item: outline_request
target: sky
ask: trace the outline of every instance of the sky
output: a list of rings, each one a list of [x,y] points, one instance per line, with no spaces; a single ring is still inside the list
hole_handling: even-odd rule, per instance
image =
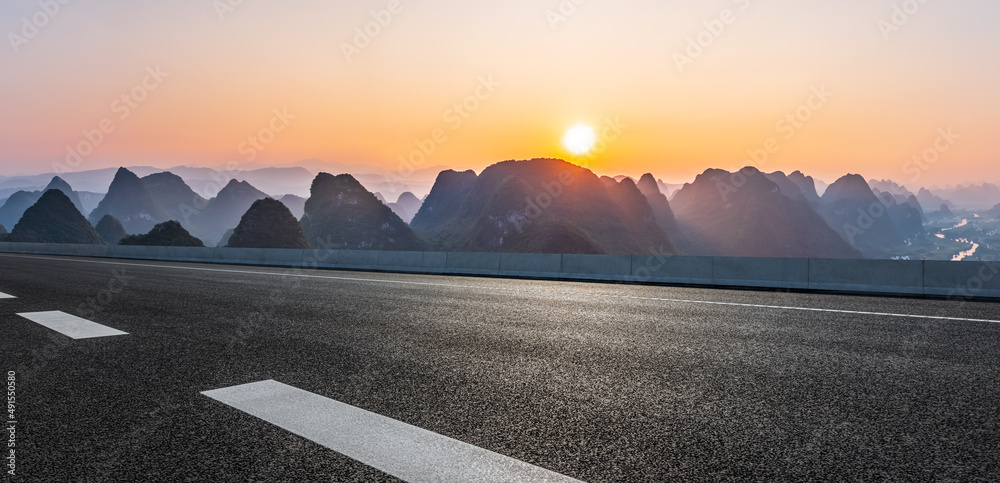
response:
[[[1000,138],[991,131],[1000,124],[1000,4],[986,0],[656,0],[504,0],[266,1],[262,0],[8,0],[0,8],[0,176],[127,165],[252,167],[312,159],[392,170],[446,166],[479,170],[500,160],[558,157],[589,167],[600,174],[637,176],[648,171],[669,182],[686,181],[709,167],[732,169],[752,164],[766,171],[800,171],[831,181],[849,172],[915,186],[1000,180]],[[601,140],[591,154],[574,156],[562,143],[564,132],[581,123],[595,128]]]

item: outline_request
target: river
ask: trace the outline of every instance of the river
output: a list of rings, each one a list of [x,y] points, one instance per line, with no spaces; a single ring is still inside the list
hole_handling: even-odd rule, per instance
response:
[[[980,245],[972,241],[965,238],[954,239],[954,241],[961,243],[966,243],[972,245],[972,246],[969,250],[963,251],[953,257],[951,261],[961,261],[974,255],[980,247]],[[936,234],[935,236],[941,239],[947,239],[945,232],[957,229],[968,225],[969,223],[968,219],[963,219],[962,222],[953,227],[942,229],[940,233]]]

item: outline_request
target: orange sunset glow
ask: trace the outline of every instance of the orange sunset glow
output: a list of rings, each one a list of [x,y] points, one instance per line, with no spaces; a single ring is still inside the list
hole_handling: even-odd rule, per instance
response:
[[[221,166],[226,163],[285,164],[310,159],[395,170],[426,140],[440,137],[421,165],[480,169],[499,160],[544,157],[575,158],[562,140],[572,126],[588,125],[600,132],[610,123],[618,126],[613,142],[598,142],[585,164],[604,175],[654,173],[667,180],[686,181],[709,166],[730,169],[753,163],[767,170],[801,170],[830,181],[849,171],[928,185],[1000,179],[1000,138],[989,132],[1000,120],[998,53],[1000,45],[992,29],[999,7],[987,1],[929,2],[904,19],[894,17],[893,2],[855,0],[821,4],[790,1],[633,2],[501,2],[407,1],[236,3],[181,0],[162,5],[120,1],[65,5],[29,38],[24,31],[39,7],[31,2],[6,3],[0,9],[0,26],[13,35],[2,50],[0,160],[7,174],[46,172],[88,141],[94,149],[71,167],[77,170],[132,164]],[[941,129],[958,135],[931,165],[915,166],[911,159],[933,147]],[[100,140],[93,133],[108,119]]]

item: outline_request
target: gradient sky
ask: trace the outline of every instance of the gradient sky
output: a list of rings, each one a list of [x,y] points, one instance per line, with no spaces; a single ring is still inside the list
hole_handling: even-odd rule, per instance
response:
[[[219,165],[231,161],[250,167],[243,142],[270,123],[275,108],[296,116],[253,160],[253,164],[285,163],[308,158],[393,168],[438,127],[448,136],[424,164],[480,169],[504,158],[560,157],[585,164],[601,174],[654,174],[668,181],[685,181],[708,167],[734,169],[746,164],[747,152],[773,137],[780,148],[762,167],[766,170],[801,170],[830,181],[847,172],[927,186],[961,182],[1000,181],[1000,137],[991,132],[1000,124],[1000,3],[986,0],[930,0],[885,40],[878,22],[890,22],[894,7],[914,0],[586,1],[554,29],[547,13],[558,9],[561,1],[402,0],[402,11],[349,62],[341,51],[388,1],[245,0],[220,19],[212,0],[71,0],[15,53],[9,37],[41,8],[35,0],[10,0],[0,4],[0,30],[6,35],[0,54],[0,175],[47,172],[105,118],[115,127],[76,170],[123,165]],[[610,118],[628,126],[606,149],[587,160],[574,159],[560,143],[564,132],[581,121],[600,128]],[[727,8],[736,19],[681,73],[673,57]],[[836,94],[788,139],[775,123],[807,102],[814,86]],[[113,102],[140,85],[150,65],[170,74],[123,120]],[[450,108],[473,94],[484,75],[502,84],[459,126],[445,119]],[[906,162],[934,145],[940,128],[950,128],[961,137],[924,170]]]

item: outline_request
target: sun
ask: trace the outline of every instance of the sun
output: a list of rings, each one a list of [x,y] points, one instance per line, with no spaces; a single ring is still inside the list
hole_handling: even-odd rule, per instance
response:
[[[566,133],[563,140],[564,146],[572,153],[576,155],[582,155],[591,151],[595,145],[597,138],[595,130],[591,127],[581,123],[569,129]]]

